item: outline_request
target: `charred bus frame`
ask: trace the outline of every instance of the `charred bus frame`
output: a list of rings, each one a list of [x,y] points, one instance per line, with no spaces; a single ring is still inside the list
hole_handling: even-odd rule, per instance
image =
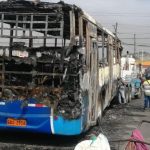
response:
[[[120,57],[122,49],[120,40],[113,34],[104,28],[91,17],[78,7],[74,5],[69,5],[62,2],[58,3],[47,3],[41,2],[36,5],[31,2],[19,1],[13,1],[11,2],[0,2],[0,36],[1,40],[0,53],[0,74],[1,100],[22,100],[25,107],[28,103],[28,99],[32,98],[36,99],[37,103],[41,103],[52,108],[52,114],[61,115],[66,119],[76,119],[82,116],[83,120],[82,128],[86,129],[90,126],[96,124],[97,119],[100,117],[102,112],[114,96],[117,90],[117,79],[120,75]]]

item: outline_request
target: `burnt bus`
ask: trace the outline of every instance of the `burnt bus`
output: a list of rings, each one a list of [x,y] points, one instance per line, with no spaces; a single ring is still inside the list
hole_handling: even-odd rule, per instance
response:
[[[74,5],[66,4],[62,2],[56,3],[24,1],[19,0],[0,1],[0,129],[32,132],[62,135],[77,135],[85,131],[91,126],[95,125],[100,119],[103,111],[109,104],[112,99],[116,94],[118,85],[117,78],[120,77],[120,57],[122,49],[120,40],[112,33],[100,25],[96,20],[91,17],[80,8]]]

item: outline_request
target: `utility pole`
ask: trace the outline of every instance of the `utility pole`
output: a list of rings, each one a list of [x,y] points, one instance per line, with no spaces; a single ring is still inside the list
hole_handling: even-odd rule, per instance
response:
[[[117,38],[118,25],[117,21],[115,25],[113,25],[114,29],[114,33]]]
[[[141,51],[141,62],[143,65],[143,48]]]
[[[136,48],[136,34],[134,34],[134,56],[135,58]]]
[[[117,21],[115,27],[115,34],[117,38],[118,25]]]

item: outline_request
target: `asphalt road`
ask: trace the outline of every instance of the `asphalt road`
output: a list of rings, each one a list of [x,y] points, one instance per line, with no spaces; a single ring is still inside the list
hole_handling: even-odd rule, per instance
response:
[[[111,142],[111,141],[127,139],[131,136],[132,131],[137,128],[140,129],[140,130],[146,141],[150,143],[150,123],[142,123],[142,124],[139,128],[138,126],[141,121],[144,120],[150,121],[150,109],[148,109],[145,111],[144,112],[143,105],[143,98],[139,99],[134,99],[129,103],[128,104],[116,105],[112,106],[112,108],[107,110],[107,111],[104,117],[103,118],[102,128],[104,133],[107,137],[110,142],[111,148],[113,150],[123,150],[127,142]]]
[[[105,134],[107,137],[110,143],[111,147],[112,150],[122,150],[126,144],[126,142],[110,142],[116,140],[128,139],[130,136],[133,130],[138,127],[138,124],[143,120],[149,120],[150,122],[150,110],[143,111],[143,100],[141,99],[135,99],[137,100],[132,100],[131,103],[119,105],[114,105],[106,110],[103,117],[101,126],[103,134]],[[73,150],[75,145],[83,138],[85,138],[85,135],[74,137],[68,137],[70,138],[62,137],[56,137],[47,135],[43,135],[35,134],[10,132],[0,131],[0,150]],[[142,125],[140,129],[145,138],[145,140],[150,142],[150,124],[146,123]],[[90,130],[88,134],[94,131],[98,131],[100,129],[97,127],[95,127]]]

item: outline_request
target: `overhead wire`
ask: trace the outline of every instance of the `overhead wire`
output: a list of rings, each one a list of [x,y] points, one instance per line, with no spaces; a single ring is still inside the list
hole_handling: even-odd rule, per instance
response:
[[[124,41],[129,40],[134,40],[133,34],[134,35],[135,33],[138,37],[135,38],[138,40],[150,40],[150,37],[146,37],[141,35],[150,35],[150,33],[146,32],[145,34],[145,32],[141,33],[135,32],[131,31],[133,32],[117,32],[117,34],[119,38],[122,42],[122,45],[130,46],[134,46],[134,44],[126,42]],[[99,16],[116,16],[129,17],[127,18],[132,17],[140,17],[138,18],[144,17],[148,17],[149,19],[150,15],[141,14],[140,12],[140,14],[134,13],[111,13],[113,12],[105,14],[103,13],[100,14],[94,13],[93,12],[94,16],[98,17]],[[134,28],[132,27],[141,28],[146,28],[144,29],[150,28],[150,27],[149,23],[148,25],[146,24],[147,25],[139,24],[128,24],[118,23],[118,25],[119,25],[123,28]],[[150,44],[148,43],[137,43],[136,46],[141,47],[150,47]],[[104,25],[111,27],[109,26],[113,26],[111,22],[107,23],[109,22],[105,23],[101,23],[104,24],[106,24]],[[121,35],[125,35],[125,37],[121,37]]]
[[[143,40],[148,39],[149,41],[150,37],[140,37],[135,39],[145,39]],[[133,39],[134,41],[134,38],[130,37],[132,38],[124,37],[119,37],[119,39]]]
[[[150,45],[137,44],[136,45],[136,46],[143,47],[150,47]],[[133,45],[135,44],[129,43],[122,42],[122,45],[135,46]]]
[[[109,12],[105,13],[107,12],[103,13],[105,12],[91,12],[91,14],[93,14],[95,16],[120,16],[131,17],[135,16],[133,17],[150,17],[150,15],[147,13],[148,14],[144,13],[135,13],[123,12],[125,13],[118,12],[112,13],[114,12],[107,13]]]
[[[150,34],[150,33],[138,33],[126,32],[117,32],[117,34],[123,34],[132,35],[130,34],[135,35],[133,34],[139,35],[143,35]]]

